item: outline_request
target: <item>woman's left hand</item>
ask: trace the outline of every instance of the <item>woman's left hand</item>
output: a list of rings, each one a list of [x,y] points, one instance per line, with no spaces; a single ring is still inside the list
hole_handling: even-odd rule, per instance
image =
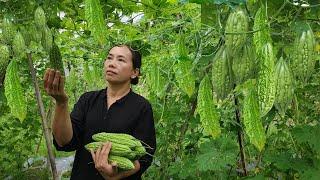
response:
[[[138,160],[137,160],[134,162],[135,168],[131,170],[120,172],[119,173],[116,164],[109,164],[108,160],[108,156],[112,146],[111,142],[107,142],[102,148],[100,147],[95,154],[92,150],[91,153],[91,154],[95,164],[95,167],[99,172],[105,179],[120,179],[134,174],[138,171],[140,170],[140,164]]]

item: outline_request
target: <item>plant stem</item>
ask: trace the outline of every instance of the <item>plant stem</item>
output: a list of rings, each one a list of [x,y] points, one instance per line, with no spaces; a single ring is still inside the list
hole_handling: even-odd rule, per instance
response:
[[[29,64],[29,68],[31,73],[34,86],[35,90],[35,93],[41,117],[42,125],[43,130],[46,142],[47,149],[50,163],[53,177],[54,180],[58,180],[58,176],[56,167],[55,160],[51,144],[49,130],[46,118],[44,107],[40,92],[35,71],[33,64],[31,53],[27,53],[28,60]]]
[[[246,169],[245,154],[244,150],[243,135],[242,130],[240,127],[237,133],[238,137],[238,141],[240,150],[241,164],[243,170],[243,174],[244,176],[248,176],[247,167]],[[236,120],[238,124],[242,123],[240,121],[240,114],[238,106],[238,100],[235,96],[234,98],[234,102],[236,107]]]
[[[248,176],[247,168],[245,159],[246,159],[244,148],[244,143],[242,130],[241,125],[240,127],[237,131],[238,140],[240,151],[241,164],[243,171],[243,176]],[[231,84],[234,90],[236,88],[236,84],[234,78],[234,74],[232,69],[232,65],[233,61],[232,57],[229,57],[227,60],[228,72]],[[234,102],[235,106],[236,114],[235,112],[236,117],[236,121],[240,126],[241,122],[240,120],[241,118],[241,117],[239,109],[239,104],[238,99],[235,93],[233,93]]]

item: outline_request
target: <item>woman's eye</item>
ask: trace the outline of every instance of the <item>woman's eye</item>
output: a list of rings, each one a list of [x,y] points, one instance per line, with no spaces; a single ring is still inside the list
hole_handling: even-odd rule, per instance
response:
[[[119,59],[119,61],[124,62],[126,60],[122,59]]]

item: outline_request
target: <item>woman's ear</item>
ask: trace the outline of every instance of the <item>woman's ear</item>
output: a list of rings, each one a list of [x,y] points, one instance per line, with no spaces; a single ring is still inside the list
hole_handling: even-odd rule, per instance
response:
[[[139,76],[140,72],[139,68],[135,68],[133,71],[133,75],[132,73],[131,77],[133,79]]]

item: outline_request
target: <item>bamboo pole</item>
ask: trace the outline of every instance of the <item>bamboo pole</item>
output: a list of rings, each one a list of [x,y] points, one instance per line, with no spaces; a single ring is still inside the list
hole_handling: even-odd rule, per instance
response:
[[[31,53],[27,53],[27,56],[29,64],[29,69],[31,73],[34,86],[35,90],[35,94],[37,99],[37,102],[39,109],[41,117],[42,126],[46,143],[48,153],[49,157],[50,164],[53,177],[54,180],[58,180],[58,176],[55,161],[55,159],[52,148],[52,144],[50,136],[49,129],[46,118],[44,107],[40,92],[39,87],[36,76],[35,70],[33,64],[32,57]]]

